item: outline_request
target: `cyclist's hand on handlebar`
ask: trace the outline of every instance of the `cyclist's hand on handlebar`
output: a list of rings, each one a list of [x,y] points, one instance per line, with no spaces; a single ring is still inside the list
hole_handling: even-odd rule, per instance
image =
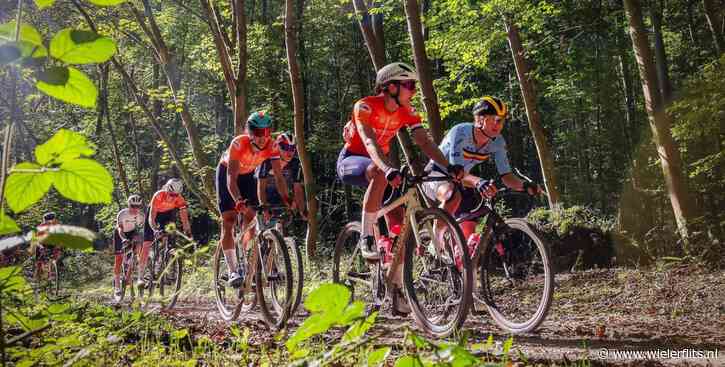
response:
[[[395,188],[399,187],[402,183],[403,174],[397,169],[391,167],[386,170],[385,175],[386,179],[390,185],[394,188]]]
[[[476,190],[483,196],[489,199],[494,197],[498,190],[493,180],[488,180],[480,179],[476,185]]]
[[[462,179],[463,179],[464,175],[465,175],[465,171],[463,166],[458,164],[452,164],[448,165],[447,170],[448,174],[458,181]]]
[[[528,181],[523,181],[523,190],[527,193],[532,196],[537,196],[543,194],[543,190],[538,184]]]

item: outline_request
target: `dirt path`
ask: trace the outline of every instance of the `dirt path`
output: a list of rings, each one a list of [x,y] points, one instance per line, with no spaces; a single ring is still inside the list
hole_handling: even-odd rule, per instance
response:
[[[680,365],[725,366],[725,271],[713,273],[697,267],[681,267],[658,271],[644,271],[625,269],[610,269],[556,275],[555,300],[547,319],[535,333],[514,336],[514,350],[520,350],[528,361],[567,363],[571,361],[588,360],[593,365],[624,365],[669,366]],[[221,343],[230,342],[230,324],[220,320],[211,300],[184,300],[172,311],[163,314],[177,325],[189,328],[192,335],[206,335]],[[482,343],[492,334],[497,343],[508,339],[486,314],[469,316],[464,328],[470,332],[469,342]],[[385,333],[382,344],[399,345],[403,337],[401,326],[412,325],[412,320],[391,317],[383,311],[371,333]],[[275,342],[275,333],[269,330],[258,315],[242,315],[237,327],[251,329],[249,345],[267,345]],[[290,322],[290,330],[294,330],[305,319],[301,310]],[[624,351],[655,353],[648,355],[623,355]],[[334,331],[328,337],[332,343],[341,332]]]

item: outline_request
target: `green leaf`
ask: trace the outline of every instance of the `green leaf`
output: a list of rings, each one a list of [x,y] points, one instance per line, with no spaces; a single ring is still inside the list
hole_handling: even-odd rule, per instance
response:
[[[51,67],[38,74],[36,86],[39,90],[48,95],[68,103],[76,104],[88,108],[95,108],[98,93],[96,88],[92,81],[81,71],[72,67]]]
[[[0,211],[0,235],[5,235],[7,234],[20,232],[20,228],[15,221],[4,213]]]
[[[85,249],[92,248],[92,244],[96,237],[95,233],[85,228],[75,226],[63,225],[53,225],[51,226],[47,226],[39,227],[38,237],[40,242],[45,245],[52,245],[66,248],[83,250]]]
[[[92,3],[99,6],[112,6],[120,4],[126,1],[127,0],[88,0]]]
[[[111,58],[116,52],[116,43],[110,38],[101,36],[94,32],[82,30],[75,30],[67,28],[57,33],[50,42],[50,52],[51,56],[69,64],[92,64],[105,62]]]
[[[37,7],[41,10],[51,6],[54,4],[55,0],[34,0]]]
[[[367,367],[377,367],[382,366],[389,354],[392,348],[388,347],[382,347],[384,348],[379,348],[375,350],[368,355],[367,362]]]
[[[34,163],[28,162],[25,162],[15,165],[7,179],[5,189],[5,197],[10,209],[17,213],[26,209],[31,205],[39,201],[50,188],[53,178],[53,173],[41,171],[42,167]],[[21,172],[17,170],[27,170],[27,172]]]
[[[304,302],[305,307],[311,312],[319,312],[336,309],[337,310],[342,311],[348,303],[350,298],[350,291],[343,285],[332,283],[326,283],[311,292]]]
[[[511,349],[513,345],[513,336],[510,336],[503,344],[503,354],[508,354]]]
[[[0,64],[9,64],[17,60],[22,57],[22,52],[14,42],[13,42],[0,46]]]
[[[33,26],[26,23],[21,23],[19,36],[17,45],[21,52],[22,57],[26,57],[31,56],[35,58],[38,58],[47,56],[47,50],[43,44],[42,38],[40,34]],[[12,21],[7,23],[0,25],[0,44],[15,42],[16,21]]]
[[[64,313],[70,308],[70,304],[64,304],[52,304],[47,308],[47,312],[51,314],[59,314]]]
[[[95,154],[95,150],[89,144],[85,136],[79,133],[65,129],[61,129],[45,143],[36,147],[35,154],[37,162],[42,165],[46,165],[51,162],[60,163],[84,156],[90,156]]]
[[[365,320],[360,320],[348,328],[346,332],[343,337],[343,341],[348,342],[352,342],[357,340],[361,337],[374,325],[378,312],[372,312]]]
[[[107,169],[97,162],[91,159],[80,158],[63,162],[54,176],[53,183],[58,192],[67,198],[78,202],[90,204],[101,203],[110,203],[113,189],[113,179]]]
[[[27,283],[24,276],[22,274],[20,267],[16,266],[9,266],[7,267],[0,268],[0,289],[4,292],[14,291],[18,291],[23,289],[27,287]]]
[[[394,366],[397,367],[423,367],[419,360],[415,357],[407,355],[403,356],[397,360]]]

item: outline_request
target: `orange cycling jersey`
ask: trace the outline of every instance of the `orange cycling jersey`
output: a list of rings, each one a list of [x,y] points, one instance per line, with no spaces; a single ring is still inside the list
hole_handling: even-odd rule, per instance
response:
[[[240,169],[239,174],[246,174],[254,172],[255,169],[267,159],[280,159],[280,153],[277,143],[273,141],[267,144],[266,148],[259,150],[253,144],[252,139],[249,135],[243,134],[234,138],[229,148],[222,156],[220,163],[227,166],[230,159],[240,161]]]
[[[417,114],[414,108],[401,106],[394,112],[390,112],[384,107],[384,96],[369,96],[360,100],[355,104],[354,108],[352,121],[362,124],[371,128],[375,134],[377,144],[386,156],[390,149],[389,144],[400,128],[405,127],[412,129],[422,127],[420,115]],[[344,133],[350,137],[346,141],[345,149],[354,154],[369,156],[363,142],[356,128],[352,128]]]
[[[187,204],[184,198],[179,194],[172,193],[162,190],[155,193],[151,201],[151,207],[155,209],[157,213],[163,213],[168,212],[175,209],[179,209],[186,208]]]

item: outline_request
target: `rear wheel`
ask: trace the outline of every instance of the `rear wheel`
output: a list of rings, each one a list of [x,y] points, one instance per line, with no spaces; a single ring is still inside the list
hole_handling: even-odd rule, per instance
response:
[[[333,282],[346,286],[351,292],[351,300],[360,300],[366,303],[374,303],[373,290],[373,282],[374,276],[370,265],[363,257],[358,246],[358,244],[361,234],[361,222],[354,221],[347,224],[338,235],[336,239],[332,273],[333,277]]]
[[[408,243],[406,247],[403,271],[405,291],[415,318],[419,325],[427,332],[438,337],[447,336],[462,326],[467,316],[470,304],[473,277],[470,268],[470,261],[460,229],[451,216],[439,208],[427,208],[419,211],[416,215],[419,233],[417,239],[412,232],[412,225],[408,229]]]
[[[551,304],[554,285],[554,274],[551,266],[548,246],[537,232],[523,219],[515,218],[505,220],[508,229],[498,234],[484,246],[479,268],[481,287],[480,292],[490,314],[496,323],[503,329],[512,333],[523,333],[533,331],[544,321]]]
[[[60,294],[61,287],[60,286],[61,280],[61,276],[58,265],[57,260],[49,260],[47,263],[48,268],[47,277],[47,284],[46,282],[48,296],[57,298]]]
[[[224,255],[220,244],[215,252],[212,265],[213,269],[213,282],[212,286],[215,295],[217,308],[222,318],[226,321],[230,321],[236,319],[239,315],[243,298],[241,288],[233,288],[228,286],[228,268],[226,259]],[[237,262],[241,261],[237,252]]]
[[[293,278],[291,262],[285,241],[276,229],[268,229],[261,236],[259,245],[262,255],[258,264],[256,275],[256,285],[257,297],[263,316],[269,325],[279,329],[285,326],[294,302],[293,295]]]
[[[296,312],[301,302],[303,289],[304,277],[303,263],[302,254],[293,237],[286,237],[285,241],[291,261],[292,268],[291,275],[293,275],[293,303],[290,312],[290,317],[292,317]]]

